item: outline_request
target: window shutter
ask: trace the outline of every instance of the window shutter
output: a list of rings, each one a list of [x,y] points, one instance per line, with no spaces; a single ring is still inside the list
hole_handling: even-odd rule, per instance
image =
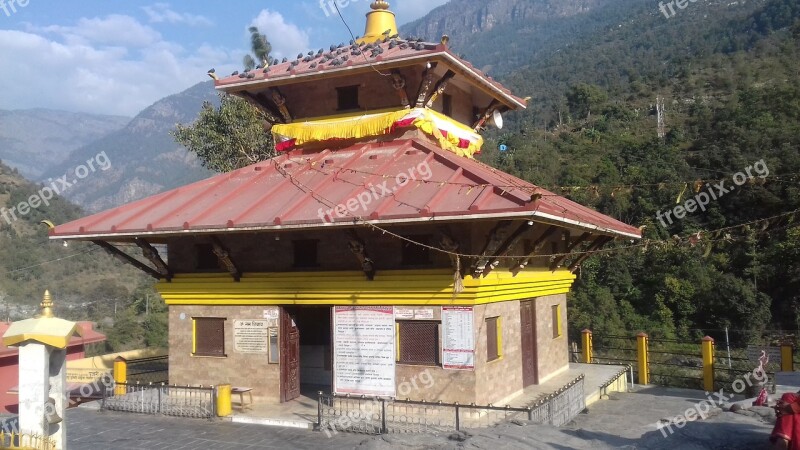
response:
[[[487,361],[491,361],[495,360],[499,358],[499,353],[497,335],[497,323],[498,317],[486,319],[487,347]]]
[[[400,354],[399,362],[405,364],[412,364],[435,365],[439,365],[439,323],[432,321],[403,321],[398,323],[400,324]]]

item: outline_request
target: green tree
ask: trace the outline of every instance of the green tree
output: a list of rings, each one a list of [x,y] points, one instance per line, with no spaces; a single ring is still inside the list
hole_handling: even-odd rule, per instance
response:
[[[245,55],[243,59],[245,70],[254,70],[257,64],[266,65],[269,61],[270,55],[272,47],[266,36],[260,32],[258,28],[253,26],[249,28],[251,43],[251,47],[252,55]]]
[[[598,111],[608,101],[608,95],[599,86],[581,83],[570,88],[566,94],[568,105],[572,114],[576,117],[589,119],[593,111]]]
[[[198,156],[204,167],[217,172],[226,172],[268,159],[275,155],[273,140],[267,130],[266,119],[260,110],[246,101],[226,94],[220,94],[220,105],[217,109],[210,103],[206,102],[197,120],[189,126],[178,125],[172,133],[176,141]]]

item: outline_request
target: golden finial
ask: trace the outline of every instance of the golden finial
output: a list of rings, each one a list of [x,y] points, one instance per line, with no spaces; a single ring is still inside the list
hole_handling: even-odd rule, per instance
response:
[[[369,6],[374,10],[388,10],[390,6],[388,2],[384,0],[376,0]]]
[[[52,296],[47,289],[44,294],[43,299],[40,305],[42,309],[40,314],[37,317],[51,318],[54,317],[52,307],[53,309],[53,305]]]

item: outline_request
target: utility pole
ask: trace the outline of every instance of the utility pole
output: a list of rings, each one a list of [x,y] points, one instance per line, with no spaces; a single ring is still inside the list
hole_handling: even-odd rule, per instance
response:
[[[149,315],[149,294],[146,294],[146,316]]]
[[[661,97],[657,97],[656,110],[657,108],[657,123],[658,121],[657,130],[658,136],[661,140],[666,136],[665,125],[665,114],[664,99]]]

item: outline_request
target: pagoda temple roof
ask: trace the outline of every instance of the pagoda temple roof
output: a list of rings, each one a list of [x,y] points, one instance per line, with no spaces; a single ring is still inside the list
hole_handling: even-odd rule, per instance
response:
[[[356,225],[365,221],[375,225],[401,224],[490,219],[526,219],[613,236],[640,238],[640,230],[548,191],[471,159],[461,157],[421,138],[411,137],[387,142],[362,143],[339,149],[307,150],[297,149],[256,164],[169,191],[59,226],[51,231],[51,238],[70,239],[124,240],[136,237],[155,237],[298,229],[318,229]],[[337,205],[344,205],[337,213]]]
[[[387,37],[382,41],[371,44],[341,44],[332,46],[322,52],[314,51],[310,57],[306,52],[299,58],[291,59],[286,62],[227,77],[221,77],[214,83],[217,89],[230,93],[234,93],[255,88],[291,84],[323,78],[330,78],[375,70],[379,71],[416,64],[423,64],[436,62],[445,64],[453,71],[468,78],[493,97],[499,99],[512,110],[527,108],[527,101],[512,94],[510,90],[449,50],[446,44]]]

